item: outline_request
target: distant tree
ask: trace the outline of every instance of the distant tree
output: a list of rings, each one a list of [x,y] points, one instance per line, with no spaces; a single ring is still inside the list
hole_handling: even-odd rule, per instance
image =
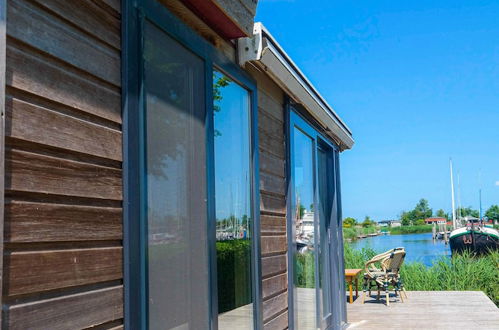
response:
[[[363,222],[362,223],[362,227],[367,228],[365,227],[369,227],[373,225],[374,225],[374,223],[369,216],[366,216]]]
[[[299,207],[299,213],[300,219],[304,219],[303,218],[306,208],[302,205],[300,204]]]
[[[416,220],[414,224],[417,225],[423,225],[425,224],[425,220],[423,219],[420,219]]]
[[[432,209],[429,206],[429,204],[427,200],[422,198],[417,204],[413,210],[414,214],[413,215],[414,219],[412,220],[425,219],[431,217],[433,213]]]
[[[437,210],[436,215],[438,217],[442,217],[447,219],[448,221],[449,217],[447,213],[444,213],[446,212],[442,209],[438,209],[440,210]]]
[[[412,220],[411,219],[411,212],[402,211],[401,215],[400,216],[401,224],[402,226],[406,226],[410,225]]]
[[[485,216],[489,219],[495,221],[499,221],[499,205],[493,205],[485,212]]]
[[[351,217],[348,217],[343,220],[343,227],[347,228],[351,228],[357,225],[357,220]]]
[[[462,208],[462,207],[457,209],[456,214],[460,214],[463,217],[469,216],[477,218],[479,217],[479,211],[471,208],[471,207]]]

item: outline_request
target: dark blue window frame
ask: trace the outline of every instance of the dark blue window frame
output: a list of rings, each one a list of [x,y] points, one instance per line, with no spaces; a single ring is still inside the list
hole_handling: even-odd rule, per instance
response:
[[[124,248],[124,323],[126,329],[147,329],[148,312],[147,307],[147,224],[145,216],[144,161],[143,74],[142,52],[143,48],[143,28],[145,20],[155,25],[192,52],[205,61],[205,93],[206,113],[205,122],[206,132],[208,223],[208,240],[210,275],[210,328],[214,330],[218,329],[217,285],[215,233],[216,231],[214,181],[214,137],[212,80],[214,69],[218,70],[249,91],[251,104],[250,137],[251,200],[253,225],[252,230],[252,265],[254,316],[255,329],[262,329],[261,263],[260,258],[259,183],[257,90],[255,81],[229,59],[171,13],[161,4],[154,0],[144,0],[132,1],[122,0],[122,104],[123,126],[123,186],[124,200],[123,204]]]

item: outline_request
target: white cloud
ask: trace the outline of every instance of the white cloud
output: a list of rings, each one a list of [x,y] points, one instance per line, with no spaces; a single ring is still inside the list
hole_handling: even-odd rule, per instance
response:
[[[495,184],[497,186],[499,186],[499,181],[496,181]]]

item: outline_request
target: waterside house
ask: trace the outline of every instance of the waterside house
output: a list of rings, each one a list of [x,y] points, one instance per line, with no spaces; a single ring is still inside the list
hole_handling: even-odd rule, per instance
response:
[[[2,177],[0,236],[2,240],[2,304],[1,325],[3,329],[160,329],[341,329],[347,321],[344,293],[339,162],[340,153],[354,146],[351,131],[262,24],[254,24],[257,0],[139,0],[135,1],[103,0],[70,1],[50,0],[0,0],[1,37],[0,96],[3,122],[1,135]],[[295,220],[304,220],[304,210],[315,210],[307,213],[307,240],[298,241]]]
[[[449,221],[445,218],[443,217],[429,217],[431,218],[427,218],[424,220],[425,224],[432,224],[436,223],[437,225],[440,224],[445,224]]]
[[[399,220],[382,220],[377,222],[380,227],[397,227],[401,226],[401,221]]]

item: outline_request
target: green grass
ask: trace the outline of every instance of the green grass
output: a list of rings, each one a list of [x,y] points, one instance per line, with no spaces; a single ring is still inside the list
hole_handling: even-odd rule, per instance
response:
[[[494,252],[482,257],[476,257],[467,253],[455,256],[451,258],[442,257],[436,260],[430,268],[421,263],[417,262],[403,264],[401,271],[401,275],[405,288],[412,291],[483,291],[499,307],[499,252]],[[347,243],[345,243],[345,268],[363,268],[365,262],[377,253],[371,249],[355,250]]]
[[[392,227],[387,230],[393,235],[409,234],[420,233],[425,233],[432,232],[432,225],[416,225],[412,226],[408,226]]]

